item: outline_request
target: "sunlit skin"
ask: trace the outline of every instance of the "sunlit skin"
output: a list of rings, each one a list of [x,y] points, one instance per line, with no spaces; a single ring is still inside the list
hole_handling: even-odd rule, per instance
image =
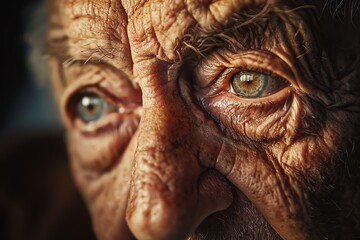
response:
[[[359,233],[359,178],[358,143],[360,115],[360,32],[354,25],[337,22],[325,13],[320,17],[326,1],[309,1],[221,0],[215,1],[181,0],[175,1],[49,0],[49,63],[58,100],[67,129],[68,146],[73,174],[91,213],[95,233],[99,239],[157,239],[349,239]]]

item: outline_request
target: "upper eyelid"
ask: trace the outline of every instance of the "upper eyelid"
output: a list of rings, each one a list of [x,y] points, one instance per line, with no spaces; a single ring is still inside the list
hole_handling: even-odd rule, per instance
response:
[[[133,88],[135,89],[133,85],[126,74],[112,66],[105,63],[98,63],[94,64],[90,62],[85,65],[81,65],[81,62],[77,61],[66,69],[68,71],[67,78],[71,77],[70,83],[67,87],[63,95],[64,99],[65,98],[72,95],[76,92],[86,88],[97,86],[98,88],[102,88],[102,93],[110,95],[114,99],[119,98],[106,89],[112,86],[107,87],[108,83],[116,82],[116,86],[121,86],[125,88]],[[75,74],[71,74],[71,70],[75,72]]]
[[[109,91],[102,87],[97,84],[98,85],[90,85],[81,89],[80,91],[75,94],[78,95],[95,94],[101,97],[106,101],[110,103],[115,105],[119,103],[119,102],[118,98]],[[71,99],[71,96],[70,97]]]
[[[287,81],[292,85],[297,85],[294,72],[292,67],[280,57],[273,53],[268,51],[260,50],[262,51],[248,51],[240,53],[233,53],[225,52],[225,54],[217,55],[207,59],[200,64],[195,70],[200,87],[206,87],[222,75],[226,69],[232,69],[233,72],[234,69],[255,71],[259,72],[280,78]],[[208,74],[204,73],[205,68]],[[213,77],[216,76],[216,79]]]
[[[290,83],[289,80],[285,79],[277,74],[268,70],[268,69],[259,68],[255,67],[251,67],[249,68],[237,68],[234,70],[233,70],[225,76],[228,80],[235,75],[240,72],[250,72],[258,73],[270,76],[270,77],[278,79],[283,81],[286,82]]]

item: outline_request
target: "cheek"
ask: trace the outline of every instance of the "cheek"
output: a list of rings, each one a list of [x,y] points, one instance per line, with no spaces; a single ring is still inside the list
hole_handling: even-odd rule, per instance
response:
[[[86,160],[75,158],[79,156],[71,156],[71,162],[73,174],[76,182],[83,195],[89,209],[95,232],[100,239],[131,239],[131,233],[129,230],[125,220],[125,212],[129,193],[129,189],[131,178],[131,173],[132,161],[137,143],[135,134],[130,142],[122,152],[122,155],[117,157],[117,159],[112,158],[113,162],[110,168],[100,171],[96,171],[84,168],[84,166],[80,162]],[[93,157],[90,153],[94,154],[96,151],[93,152],[89,151],[89,158]]]
[[[72,159],[77,162],[84,171],[91,172],[98,174],[105,172],[110,169],[118,163],[120,157],[123,153],[134,134],[137,128],[139,120],[137,117],[131,117],[108,123],[104,126],[93,131],[82,131],[75,129],[68,132],[68,146],[70,150],[70,154]],[[116,123],[120,121],[120,125]]]
[[[348,143],[353,133],[350,132],[352,126],[347,126],[346,123],[349,123],[348,115],[342,112],[333,113],[328,111],[324,115],[323,121],[315,119],[314,117],[312,125],[316,124],[317,125],[311,128],[308,128],[314,130],[305,132],[303,127],[297,136],[290,145],[287,145],[282,142],[278,142],[272,145],[268,149],[268,154],[276,158],[281,166],[287,174],[294,174],[297,172],[308,172],[314,174],[320,178],[323,172],[335,170],[338,165],[347,158],[346,154],[347,154]],[[304,125],[309,120],[304,120]]]
[[[346,127],[346,123],[350,123],[348,113],[326,111],[325,107],[317,105],[306,98],[301,98],[295,95],[289,105],[285,104],[281,107],[268,108],[267,112],[257,110],[260,108],[254,108],[250,115],[240,114],[241,109],[233,112],[233,114],[226,114],[226,108],[214,108],[215,105],[210,105],[209,113],[221,124],[225,133],[230,140],[232,144],[223,148],[219,155],[216,167],[221,172],[254,203],[273,227],[279,232],[287,233],[286,226],[297,226],[305,231],[313,225],[311,209],[313,209],[308,200],[311,194],[307,185],[309,181],[320,187],[327,187],[324,183],[324,177],[339,174],[337,170],[341,163],[341,153],[346,147],[347,139],[351,134],[351,126]],[[247,123],[245,127],[234,120],[237,113],[240,120],[247,117]],[[319,198],[321,194],[317,192],[313,198]],[[284,128],[284,132],[280,131],[279,124]],[[230,112],[235,108],[230,107]]]
[[[209,113],[219,124],[222,128],[225,135],[237,142],[245,142],[249,145],[256,146],[266,155],[271,159],[275,159],[281,167],[285,169],[290,175],[294,170],[298,171],[315,170],[326,164],[340,151],[342,147],[339,143],[346,143],[348,138],[352,133],[348,131],[352,127],[346,128],[346,123],[350,122],[346,113],[342,112],[335,112],[327,111],[325,107],[313,101],[305,95],[300,95],[296,93],[286,92],[276,102],[266,101],[260,104],[239,102],[237,98],[225,94],[206,99],[204,106]]]
[[[129,191],[131,176],[132,161],[137,143],[137,134],[135,133],[137,128],[137,121],[123,121],[121,125],[116,128],[111,129],[109,128],[93,134],[85,134],[78,131],[68,132],[68,145],[72,169],[75,180],[84,197],[90,211],[96,235],[101,239],[130,239],[131,234],[125,221],[125,213]]]

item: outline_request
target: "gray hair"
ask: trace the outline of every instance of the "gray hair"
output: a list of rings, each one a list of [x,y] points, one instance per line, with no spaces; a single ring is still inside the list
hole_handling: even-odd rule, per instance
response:
[[[350,22],[354,24],[360,24],[360,1],[358,0],[327,0],[324,6],[324,10],[334,18],[340,21],[346,22]]]

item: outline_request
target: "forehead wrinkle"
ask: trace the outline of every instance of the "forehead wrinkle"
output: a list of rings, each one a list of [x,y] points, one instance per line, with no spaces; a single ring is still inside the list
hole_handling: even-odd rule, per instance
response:
[[[200,25],[204,29],[220,28],[225,25],[227,20],[233,13],[250,6],[255,6],[266,3],[275,3],[281,0],[215,0],[211,1],[191,0],[182,0],[172,1],[168,0],[160,1],[141,1],[133,2],[134,8],[127,3],[126,9],[127,9],[129,21],[129,32],[131,32],[131,40],[136,46],[132,48],[138,52],[132,54],[135,59],[147,59],[155,56],[160,59],[171,62],[174,61],[179,61],[180,57],[178,53],[179,47],[183,40],[185,33],[196,25]],[[141,49],[145,49],[150,42],[152,43],[154,50],[148,49],[145,50],[147,56],[141,56]]]
[[[132,16],[134,13],[134,12],[143,7],[143,5],[149,0],[121,0],[121,3],[124,9],[128,16]]]
[[[191,14],[196,20],[198,25],[205,29],[211,29],[215,27],[221,27],[232,14],[239,11],[244,8],[251,6],[256,6],[261,5],[266,3],[271,4],[277,2],[277,0],[223,0],[209,1],[205,4],[200,0],[186,0],[188,8],[188,10]]]
[[[109,9],[111,8],[112,0],[102,0],[98,1],[90,0],[68,0],[67,3],[70,7],[66,8],[64,8],[64,12],[67,16],[68,18],[73,19],[84,16],[96,16],[102,18],[107,18],[105,17],[109,15]]]
[[[293,25],[295,19],[302,20],[302,17],[298,14],[305,9],[314,9],[314,6],[299,2],[294,4],[290,1],[286,4],[278,2],[273,4],[265,3],[257,6],[251,5],[247,8],[246,7],[239,11],[235,12],[225,21],[223,25],[215,26],[211,28],[204,28],[202,25],[198,24],[186,33],[183,40],[180,53],[184,54],[188,48],[190,50],[196,54],[203,57],[206,52],[217,47],[225,47],[231,50],[236,51],[253,48],[260,49],[266,45],[271,46],[271,41],[275,42],[280,40],[279,36],[275,38],[276,32],[281,33],[286,32],[286,25],[290,24]],[[297,22],[299,28],[302,22]]]
[[[92,60],[103,60],[105,59],[113,65],[123,70],[127,75],[132,76],[132,61],[130,55],[130,51],[129,42],[127,34],[127,16],[123,8],[118,0],[70,0],[59,4],[60,9],[65,31],[68,38],[67,42],[70,59],[85,61]]]

